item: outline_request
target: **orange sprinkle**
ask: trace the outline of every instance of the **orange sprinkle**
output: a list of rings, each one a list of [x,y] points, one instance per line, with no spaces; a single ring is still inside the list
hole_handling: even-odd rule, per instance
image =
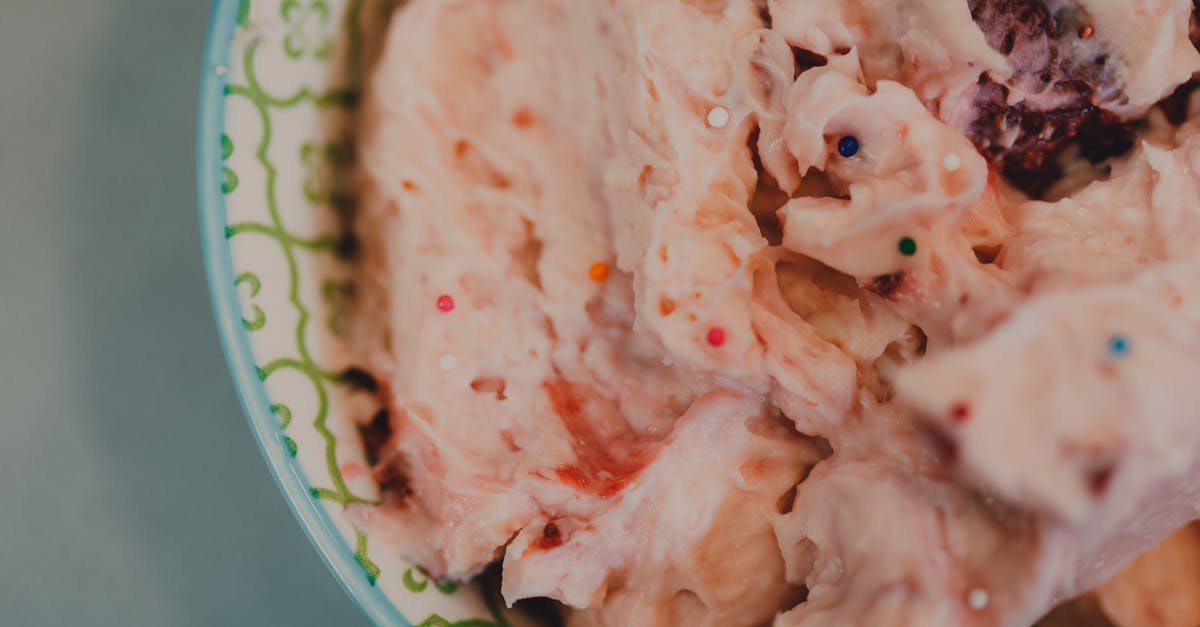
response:
[[[1085,25],[1080,28],[1078,34],[1081,39],[1089,39],[1094,35],[1095,31],[1094,27],[1091,25]]]
[[[608,264],[604,262],[594,262],[589,269],[589,275],[592,280],[596,282],[603,282],[608,276],[610,269]]]
[[[534,118],[532,112],[526,108],[519,108],[513,115],[513,124],[519,128],[528,128],[534,124]]]

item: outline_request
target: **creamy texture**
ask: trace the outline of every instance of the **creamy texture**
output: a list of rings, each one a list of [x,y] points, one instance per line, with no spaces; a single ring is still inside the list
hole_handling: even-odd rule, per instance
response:
[[[1100,604],[1116,623],[1129,627],[1187,627],[1200,623],[1200,597],[1196,591],[1200,589],[1200,523],[1194,523],[1174,534],[1157,547],[1140,556],[1120,573],[1099,589]]]
[[[373,453],[382,504],[354,506],[354,515],[439,577],[464,579],[501,560],[506,600],[546,596],[563,602],[574,625],[1029,625],[1061,600],[1094,587],[1196,515],[1200,489],[1187,480],[1200,470],[1200,397],[1189,376],[1200,371],[1200,182],[1200,127],[1135,122],[1200,67],[1188,35],[1188,1],[1035,3],[1057,27],[1015,32],[1021,2],[652,0],[570,3],[557,0],[414,0],[398,12],[366,98],[360,146],[362,274],[355,338],[388,412]],[[1033,164],[1021,151],[1034,118],[1096,111],[1139,134],[1131,151],[1071,177],[1076,190],[1053,202],[1027,199],[1001,176]],[[1102,605],[1133,626],[1139,574],[1102,591]],[[1055,141],[1067,142],[1086,125],[1061,122]],[[850,135],[858,150],[838,147]]]

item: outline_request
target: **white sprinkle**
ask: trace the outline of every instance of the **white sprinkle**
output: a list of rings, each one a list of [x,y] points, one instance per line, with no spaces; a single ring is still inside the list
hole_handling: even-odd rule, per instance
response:
[[[442,371],[450,371],[456,366],[456,359],[454,355],[447,354],[442,356],[439,360],[438,364]]]
[[[716,106],[710,110],[707,116],[707,122],[710,127],[717,128],[722,128],[730,121],[730,115],[728,110],[720,106]]]
[[[979,588],[970,592],[968,599],[968,602],[971,608],[975,610],[981,610],[987,607],[989,600],[989,595],[986,590]]]
[[[956,154],[949,154],[945,156],[942,164],[945,170],[953,172],[958,170],[961,165],[961,158]]]

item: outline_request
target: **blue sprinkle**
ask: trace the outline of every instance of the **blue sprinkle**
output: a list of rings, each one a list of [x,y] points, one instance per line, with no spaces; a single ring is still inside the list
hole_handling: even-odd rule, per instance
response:
[[[849,136],[844,136],[838,141],[837,148],[838,152],[842,157],[847,158],[853,157],[858,153],[860,146],[858,139],[856,137],[847,135]]]
[[[1119,357],[1123,357],[1129,353],[1130,349],[1130,342],[1128,338],[1122,334],[1115,334],[1110,337],[1108,344],[1109,352],[1114,356]]]

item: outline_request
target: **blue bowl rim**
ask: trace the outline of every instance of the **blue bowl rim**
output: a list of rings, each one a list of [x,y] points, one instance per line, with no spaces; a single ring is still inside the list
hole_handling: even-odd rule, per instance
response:
[[[201,76],[197,144],[197,174],[200,228],[205,267],[214,316],[227,364],[250,427],[260,450],[290,508],[313,545],[342,587],[369,619],[377,625],[412,627],[383,591],[370,581],[323,505],[313,497],[303,470],[287,451],[277,417],[271,410],[271,402],[264,384],[260,381],[249,337],[241,322],[241,307],[234,279],[232,255],[225,232],[227,221],[226,203],[221,188],[223,173],[221,138],[224,131],[226,75],[217,68],[230,68],[230,50],[238,25],[238,15],[242,0],[215,0],[211,14]]]

